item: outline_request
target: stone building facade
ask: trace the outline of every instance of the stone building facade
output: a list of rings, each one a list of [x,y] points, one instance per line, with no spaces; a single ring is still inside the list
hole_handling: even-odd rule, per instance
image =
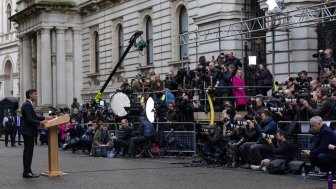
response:
[[[0,3],[0,8],[1,12],[0,19],[0,99],[7,97],[19,97],[19,74],[18,53],[18,41],[16,35],[15,23],[14,23],[7,19],[15,13],[16,6],[16,2],[13,0],[2,0]]]
[[[265,15],[267,9],[266,0],[135,0],[70,0],[65,1],[17,0],[18,12],[10,19],[18,24],[18,35],[20,46],[20,90],[24,91],[29,88],[36,87],[40,93],[39,105],[54,105],[61,106],[70,104],[74,96],[82,102],[93,98],[101,88],[116,64],[119,58],[128,44],[130,37],[138,30],[144,31],[142,37],[149,45],[147,49],[141,52],[133,50],[127,55],[121,66],[106,89],[105,94],[113,92],[120,84],[123,78],[133,79],[138,73],[149,76],[150,70],[161,75],[162,80],[170,69],[175,72],[182,66],[188,66],[192,69],[196,68],[198,58],[203,55],[209,60],[213,56],[217,57],[221,52],[227,53],[234,50],[236,56],[242,60],[245,55],[258,55],[258,60],[269,63],[272,59],[269,51],[271,48],[270,41],[269,32],[237,36],[199,43],[189,43],[187,33],[198,30],[198,31]],[[316,26],[311,26],[291,30],[289,45],[284,37],[277,37],[276,48],[285,51],[290,47],[291,53],[276,53],[275,72],[276,79],[281,80],[304,69],[312,74],[316,74],[317,66],[311,56],[317,50],[317,41]],[[321,2],[315,0],[301,1],[290,0],[285,2],[288,9],[315,4]],[[288,68],[288,58],[291,63]],[[24,98],[22,92],[20,98]]]

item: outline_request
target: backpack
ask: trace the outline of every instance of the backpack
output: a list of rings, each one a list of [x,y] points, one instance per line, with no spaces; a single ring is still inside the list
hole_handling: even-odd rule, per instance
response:
[[[284,174],[287,170],[287,164],[286,160],[282,159],[274,159],[270,161],[267,166],[267,170],[268,170],[270,174]]]

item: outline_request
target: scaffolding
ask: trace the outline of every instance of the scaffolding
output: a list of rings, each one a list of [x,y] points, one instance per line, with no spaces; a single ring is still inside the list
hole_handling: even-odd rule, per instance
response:
[[[310,6],[298,7],[294,10],[289,11],[285,10],[278,14],[271,14],[264,16],[246,20],[241,19],[240,22],[222,25],[203,30],[198,30],[190,31],[189,33],[180,35],[180,45],[195,44],[196,48],[196,59],[198,59],[198,44],[205,42],[211,42],[220,41],[220,39],[241,35],[242,44],[244,43],[243,41],[252,38],[244,38],[244,34],[250,34],[256,32],[272,32],[272,36],[260,36],[263,37],[272,37],[272,50],[268,52],[272,53],[272,72],[275,73],[275,53],[282,52],[288,52],[288,74],[290,74],[290,49],[289,43],[290,29],[315,25],[328,22],[332,22],[336,20],[336,0],[331,0],[326,3],[322,3]],[[275,36],[287,35],[287,42],[288,50],[284,51],[275,51]],[[285,32],[279,35],[275,35],[275,32]],[[243,44],[242,46],[242,53],[244,50]],[[221,48],[219,48],[220,52]]]

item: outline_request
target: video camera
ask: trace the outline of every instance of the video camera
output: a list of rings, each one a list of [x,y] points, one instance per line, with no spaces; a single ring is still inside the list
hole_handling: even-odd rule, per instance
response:
[[[285,104],[284,105],[285,99],[284,94],[276,92],[278,93],[273,93],[272,96],[274,96],[270,98],[266,101],[266,105],[270,112],[280,112],[284,111],[284,108],[283,108]]]
[[[47,107],[52,111],[47,112],[49,113],[49,116],[54,116],[58,115],[62,113],[61,111],[52,106]]]
[[[320,51],[312,55],[312,57],[316,58],[323,57],[325,53],[324,52],[323,50],[318,50]]]
[[[313,98],[313,96],[310,91],[309,89],[305,88],[303,89],[302,89],[298,91],[294,94],[295,98],[300,99],[311,100],[309,99]]]

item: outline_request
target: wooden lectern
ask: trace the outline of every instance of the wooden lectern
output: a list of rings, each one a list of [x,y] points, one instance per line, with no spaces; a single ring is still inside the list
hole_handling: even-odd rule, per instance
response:
[[[70,118],[68,114],[65,114],[65,115],[52,119],[47,122],[40,125],[44,128],[48,128],[49,133],[48,144],[48,157],[49,171],[47,171],[41,174],[42,175],[50,177],[67,175],[68,174],[63,172],[58,169],[58,137],[57,126],[58,126],[64,123],[68,123]]]

